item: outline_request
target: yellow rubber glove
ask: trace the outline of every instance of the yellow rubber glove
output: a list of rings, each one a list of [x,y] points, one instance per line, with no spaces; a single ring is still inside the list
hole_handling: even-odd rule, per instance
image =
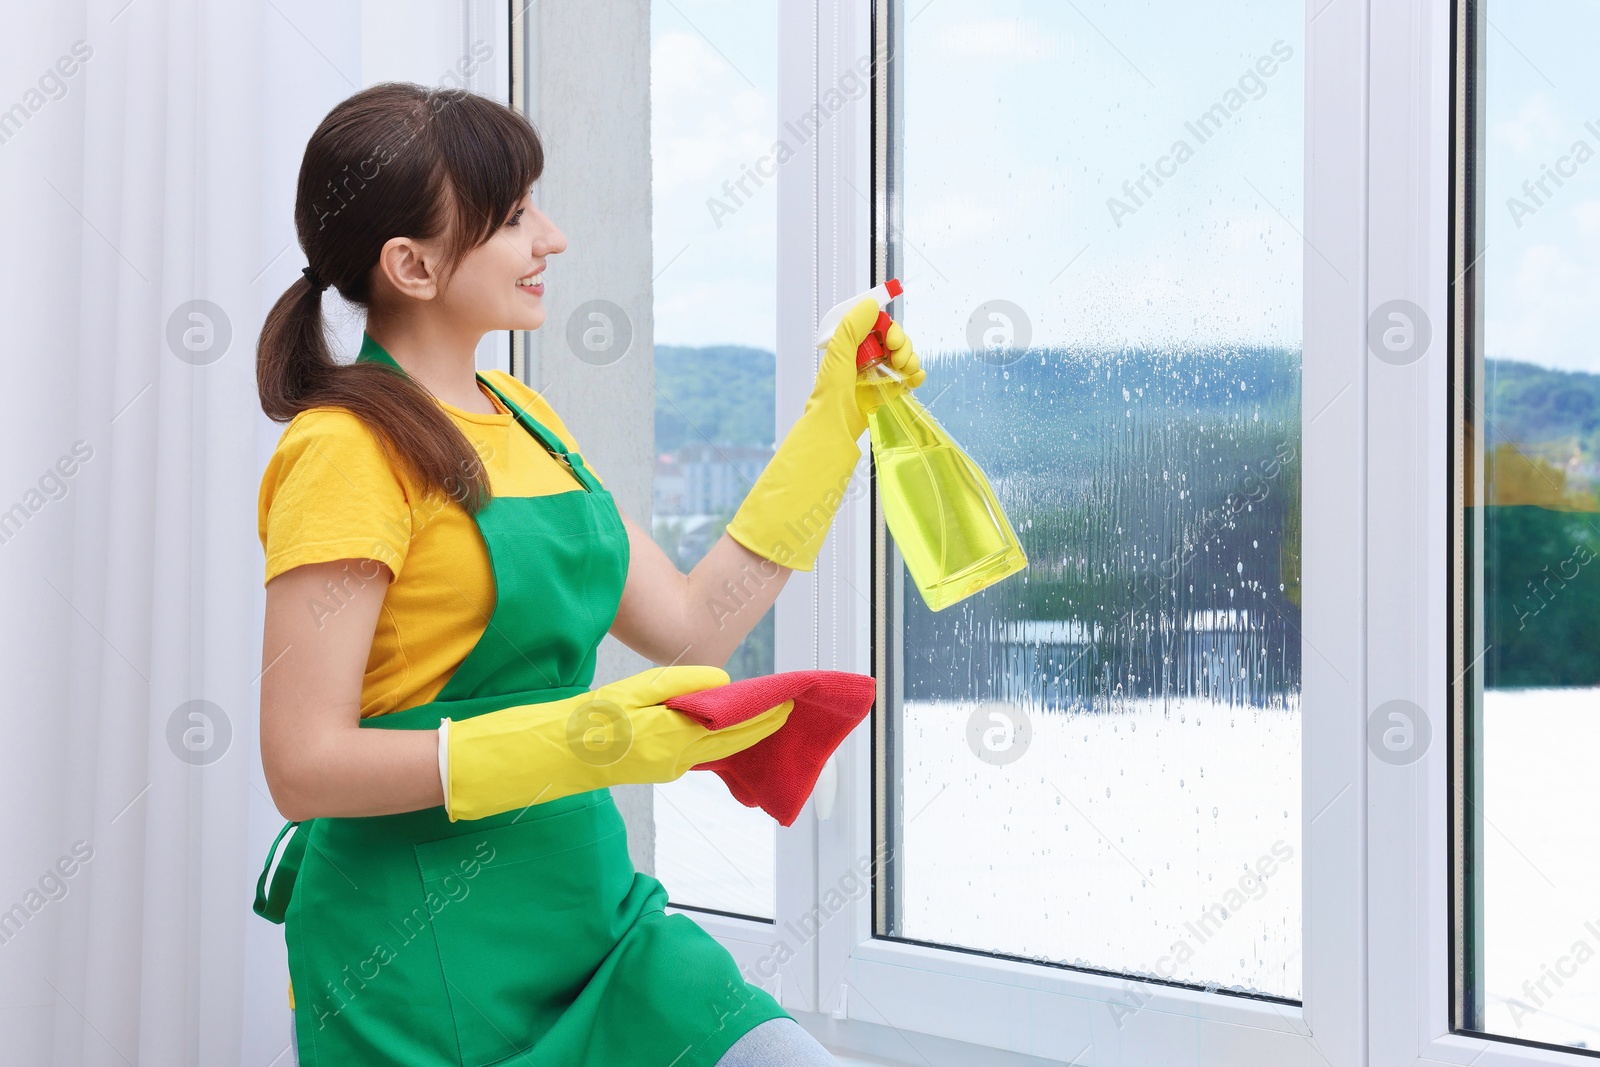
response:
[[[671,782],[696,765],[743,751],[782,727],[794,705],[792,699],[734,726],[713,731],[661,703],[673,697],[729,684],[728,673],[717,667],[688,665],[656,667],[571,698],[508,708],[455,722],[446,719],[440,725],[440,765],[449,820],[476,819],[611,785]]]
[[[785,567],[810,572],[861,453],[856,443],[867,427],[867,411],[897,393],[922,383],[926,376],[904,331],[894,322],[884,334],[890,364],[905,381],[879,384],[869,371],[858,383],[855,352],[878,318],[879,308],[874,300],[866,296],[841,319],[823,355],[814,387],[802,412],[726,527],[727,534],[750,550]]]

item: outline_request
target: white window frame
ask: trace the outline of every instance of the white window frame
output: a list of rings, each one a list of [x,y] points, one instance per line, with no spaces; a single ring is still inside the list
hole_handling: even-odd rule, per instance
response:
[[[1307,0],[1305,40],[1303,487],[1303,1004],[1294,1006],[874,938],[870,892],[848,900],[807,939],[803,924],[874,847],[871,724],[865,724],[839,749],[832,816],[818,820],[814,801],[793,827],[778,831],[777,921],[752,922],[691,911],[791,1013],[895,1033],[907,1063],[925,1063],[918,1034],[1067,1063],[1326,1066],[1588,1064],[1593,1057],[1451,1032],[1450,987],[1448,584],[1450,155],[1452,0]],[[874,282],[873,94],[863,94],[823,120],[779,174],[778,428],[787,430],[812,387],[817,355],[807,342],[821,310]],[[777,607],[777,670],[823,667],[873,674],[873,500],[864,483],[846,498],[814,573],[795,572]],[[779,123],[809,114],[857,58],[871,55],[875,0],[780,0]],[[1378,761],[1367,751],[1367,710],[1400,697],[1426,709],[1433,740],[1423,759],[1404,767]],[[1408,367],[1382,363],[1367,350],[1368,312],[1397,297],[1418,303],[1434,325],[1429,352]]]
[[[1336,0],[1328,10],[1307,12],[1306,188],[1338,192],[1315,201],[1307,195],[1306,237],[1338,265],[1335,269],[1308,250],[1305,259],[1304,587],[1306,641],[1334,660],[1306,647],[1303,666],[1304,809],[1312,821],[1304,836],[1304,1004],[1296,1006],[873,938],[870,898],[853,904],[849,923],[824,929],[818,966],[820,1004],[852,1018],[1058,1061],[1217,1064],[1357,1064],[1362,1058],[1361,775],[1366,750],[1358,703],[1362,601],[1346,577],[1359,563],[1362,480],[1350,457],[1360,455],[1361,346],[1365,331],[1360,286],[1362,192],[1365,11],[1359,0]],[[842,752],[845,783],[833,818],[820,827],[816,884],[836,885],[853,859],[871,852],[871,738],[863,729]],[[863,108],[852,136],[824,140],[816,203],[834,204],[855,194],[832,190],[846,176],[858,188],[871,189],[870,110]],[[862,4],[839,3],[840,33],[818,41],[819,66],[865,51],[872,24]],[[822,633],[867,628],[830,558],[819,579],[837,587],[820,599]],[[823,215],[818,246],[872,247],[859,219]],[[849,523],[851,544],[871,545],[872,515],[862,500],[836,530]],[[826,294],[829,302],[865,287],[871,280],[864,271]],[[865,640],[840,667],[872,674]],[[861,589],[865,551],[850,578]]]
[[[1367,788],[1367,948],[1369,959],[1369,1042],[1373,1067],[1395,1064],[1593,1065],[1594,1053],[1538,1047],[1495,1036],[1455,1032],[1452,1008],[1451,776],[1453,750],[1449,535],[1452,423],[1449,370],[1466,323],[1456,323],[1451,291],[1479,256],[1466,249],[1451,257],[1452,203],[1451,118],[1459,103],[1451,77],[1454,19],[1466,17],[1461,0],[1414,0],[1394,5],[1373,4],[1371,41],[1384,45],[1371,64],[1371,99],[1406,104],[1371,110],[1369,307],[1400,297],[1420,304],[1433,324],[1433,346],[1422,361],[1400,368],[1369,358],[1367,578],[1370,605],[1367,633],[1369,707],[1396,698],[1413,700],[1426,710],[1434,740],[1423,759],[1404,769],[1373,760]]]

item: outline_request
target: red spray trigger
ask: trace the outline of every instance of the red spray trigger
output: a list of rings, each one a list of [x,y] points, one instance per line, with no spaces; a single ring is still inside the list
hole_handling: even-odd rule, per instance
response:
[[[887,311],[881,309],[879,315],[868,334],[858,347],[856,362],[858,371],[863,370],[887,358],[886,332],[893,320]]]

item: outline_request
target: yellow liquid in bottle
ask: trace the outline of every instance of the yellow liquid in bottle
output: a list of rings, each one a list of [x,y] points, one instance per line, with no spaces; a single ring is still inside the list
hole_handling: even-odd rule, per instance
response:
[[[908,391],[883,402],[868,417],[868,427],[886,523],[925,602],[932,611],[942,610],[1024,568],[1028,561],[984,473]]]

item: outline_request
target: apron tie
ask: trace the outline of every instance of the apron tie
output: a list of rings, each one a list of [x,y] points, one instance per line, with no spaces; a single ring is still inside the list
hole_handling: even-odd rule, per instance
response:
[[[302,826],[301,822],[288,822],[279,832],[270,849],[257,885],[253,911],[274,924],[282,924],[301,862],[305,853],[306,841],[310,828],[309,822],[296,832],[285,850],[275,872],[272,871],[273,861],[278,852],[278,845],[290,831]],[[268,889],[269,871],[272,876]]]

